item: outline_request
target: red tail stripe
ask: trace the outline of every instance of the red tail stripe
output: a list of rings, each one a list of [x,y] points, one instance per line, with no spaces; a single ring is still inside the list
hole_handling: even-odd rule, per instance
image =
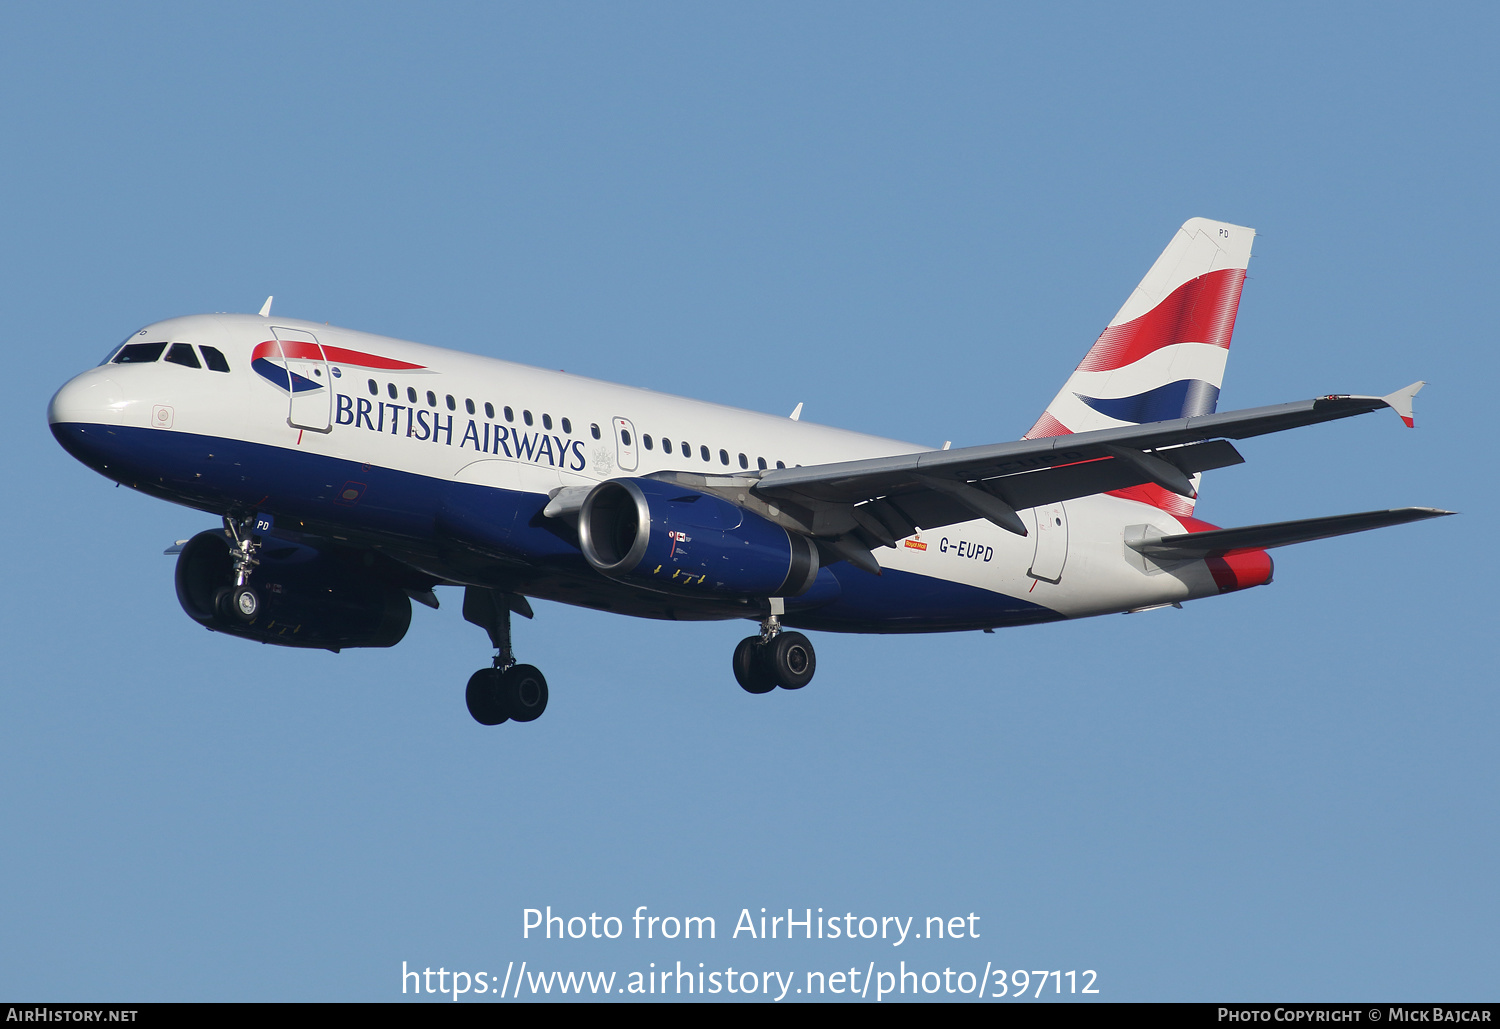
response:
[[[1063,424],[1049,412],[1044,411],[1033,427],[1025,435],[1022,439],[1033,439],[1071,434],[1072,430]]]
[[[1178,343],[1195,342],[1229,348],[1245,273],[1245,269],[1222,269],[1207,273],[1180,286],[1148,312],[1128,322],[1107,328],[1078,367],[1078,371],[1106,371],[1126,366],[1161,348]]]
[[[1194,502],[1153,483],[1148,483],[1108,492],[1109,495],[1150,505],[1166,512],[1181,520],[1185,519],[1194,510]],[[1190,529],[1190,531],[1206,531],[1203,529]]]

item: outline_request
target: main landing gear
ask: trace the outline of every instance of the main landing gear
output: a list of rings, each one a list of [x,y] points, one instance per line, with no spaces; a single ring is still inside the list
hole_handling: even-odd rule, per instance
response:
[[[255,532],[257,519],[246,517],[235,517],[227,514],[223,517],[224,531],[231,544],[230,551],[235,577],[234,586],[218,589],[213,602],[222,615],[248,624],[255,621],[260,611],[261,601],[258,594],[248,583],[255,567],[260,563],[257,555],[260,545],[260,536]]]
[[[548,686],[542,674],[535,666],[516,663],[512,652],[510,618],[512,611],[528,618],[534,617],[530,605],[523,596],[469,585],[465,590],[463,613],[465,620],[486,629],[497,652],[492,667],[478,670],[470,678],[465,692],[469,713],[482,725],[497,725],[506,721],[529,722],[541,716],[548,703]]]
[[[752,694],[766,694],[778,686],[790,690],[800,689],[810,682],[816,670],[816,658],[813,644],[800,632],[781,630],[780,617],[784,612],[784,602],[779,598],[771,598],[771,615],[762,621],[761,635],[747,637],[738,644],[733,654],[733,668],[736,679],[742,688]]]

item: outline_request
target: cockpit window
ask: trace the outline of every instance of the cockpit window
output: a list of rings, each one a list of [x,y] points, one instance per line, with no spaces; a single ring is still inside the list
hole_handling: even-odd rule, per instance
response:
[[[112,363],[119,352],[134,338],[144,333],[144,329],[140,333],[133,333],[120,343],[111,348],[105,358],[100,362],[100,366],[106,365]]]
[[[230,372],[230,367],[224,355],[216,348],[204,345],[200,347],[205,363],[210,370],[226,373]]]
[[[117,364],[138,363],[155,363],[159,358],[167,345],[164,341],[154,343],[139,343],[126,345],[112,361]]]
[[[173,343],[168,351],[165,360],[169,363],[173,363],[195,369],[201,369],[201,365],[191,345],[186,343]]]

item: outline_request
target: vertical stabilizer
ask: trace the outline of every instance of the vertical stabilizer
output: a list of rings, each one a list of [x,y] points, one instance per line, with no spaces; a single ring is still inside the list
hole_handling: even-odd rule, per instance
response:
[[[1242,287],[1255,233],[1253,229],[1194,217],[1180,228],[1025,438],[1035,438],[1207,414],[1216,409]],[[1118,491],[1118,495],[1147,502],[1176,514],[1190,514],[1193,502],[1152,485]]]

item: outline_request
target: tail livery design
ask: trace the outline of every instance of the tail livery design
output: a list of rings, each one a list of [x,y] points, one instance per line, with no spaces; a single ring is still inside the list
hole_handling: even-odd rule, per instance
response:
[[[1195,217],[1183,225],[1024,439],[1031,439],[1208,414],[1215,412],[1255,230]],[[1152,484],[1118,491],[1117,495],[1151,504],[1178,516],[1192,513],[1193,502]]]

